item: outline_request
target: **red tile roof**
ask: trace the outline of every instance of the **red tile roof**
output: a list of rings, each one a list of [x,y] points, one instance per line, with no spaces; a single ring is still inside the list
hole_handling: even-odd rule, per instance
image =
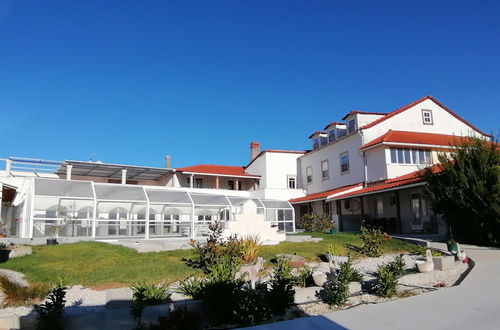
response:
[[[424,182],[420,175],[424,170],[419,170],[393,179],[388,179],[368,184],[368,186],[362,189],[338,195],[334,197],[330,198],[330,200],[334,200],[348,198],[377,192],[390,189],[404,186]],[[431,165],[431,170],[435,173],[441,172],[443,167],[439,164]]]
[[[480,133],[486,136],[492,136],[485,133],[480,130],[459,116],[450,109],[448,108],[431,96],[426,96],[422,98],[402,107],[395,110],[387,114],[383,117],[376,120],[361,127],[360,129],[366,129],[374,126],[398,114],[403,112],[420,103],[426,100],[431,100],[453,116],[468,126]]]
[[[308,202],[316,200],[326,199],[328,196],[348,190],[357,187],[359,187],[363,184],[361,183],[345,186],[331,190],[321,192],[307,195],[303,197],[292,199],[288,202],[293,203],[297,203]]]
[[[387,115],[387,113],[375,112],[369,112],[357,110],[352,110],[354,111],[351,111],[342,118],[342,120],[344,120],[349,116],[353,114],[358,114],[375,115],[383,115],[383,116]]]
[[[360,148],[361,150],[383,143],[399,143],[416,144],[423,145],[446,146],[450,146],[458,144],[463,142],[469,139],[468,137],[440,134],[415,132],[403,131],[389,130],[388,132],[364,145]]]
[[[314,132],[308,137],[311,138],[315,135],[323,134],[327,134],[327,132],[323,131],[316,131]]]
[[[345,126],[347,124],[340,122],[335,121],[330,123],[326,126],[325,126],[324,130],[325,130],[329,127],[333,125],[341,125]]]
[[[198,165],[190,166],[187,167],[177,168],[176,171],[181,172],[185,172],[207,174],[216,174],[230,176],[239,176],[255,178],[260,178],[260,175],[253,175],[245,173],[245,168],[241,166],[214,165],[208,164],[202,164]]]

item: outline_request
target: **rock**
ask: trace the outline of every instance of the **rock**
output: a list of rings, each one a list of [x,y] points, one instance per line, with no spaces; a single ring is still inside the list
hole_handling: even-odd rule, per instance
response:
[[[312,275],[314,282],[317,286],[323,286],[327,279],[327,275],[326,274],[322,272],[317,271],[312,274]]]
[[[453,256],[441,256],[439,257],[433,257],[434,267],[437,270],[441,271],[450,269],[454,267],[455,257]]]
[[[19,246],[12,248],[12,249],[10,253],[9,258],[14,258],[32,254],[32,247],[30,246]]]
[[[26,279],[24,274],[19,272],[14,271],[5,269],[0,269],[0,275],[6,276],[8,278],[12,281],[17,283],[24,287],[28,287],[28,283]]]
[[[349,285],[349,291],[350,295],[357,295],[361,293],[362,291],[362,286],[360,282],[350,282]]]
[[[318,300],[317,296],[315,295],[318,293],[322,290],[322,287],[308,287],[304,288],[296,287],[295,290],[294,302],[297,304],[312,302]]]

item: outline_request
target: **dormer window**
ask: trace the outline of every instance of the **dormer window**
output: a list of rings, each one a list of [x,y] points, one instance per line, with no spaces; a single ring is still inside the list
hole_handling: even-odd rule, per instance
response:
[[[314,150],[319,148],[320,146],[320,138],[318,137],[314,139],[313,140],[313,148]]]
[[[429,125],[433,125],[432,111],[430,110],[422,110],[422,114],[423,124]]]
[[[350,121],[349,119],[348,126],[348,131],[349,133],[353,133],[355,130],[355,125],[356,127],[355,123],[356,125],[355,119],[351,119]]]
[[[333,129],[329,131],[328,134],[328,142],[334,142],[336,140],[335,133],[335,129]]]

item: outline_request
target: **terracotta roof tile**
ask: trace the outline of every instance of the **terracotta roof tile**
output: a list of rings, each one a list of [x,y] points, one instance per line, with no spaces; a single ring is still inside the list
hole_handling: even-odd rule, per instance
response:
[[[176,171],[181,172],[187,172],[209,174],[217,174],[231,176],[242,176],[256,178],[260,178],[260,175],[253,175],[245,173],[245,168],[241,166],[214,165],[210,164],[202,164],[198,165],[190,166],[187,167],[177,168]]]
[[[353,114],[358,114],[375,115],[387,115],[387,113],[375,112],[371,112],[356,110],[352,110],[354,111],[351,111],[342,118],[342,120],[344,120],[349,116]]]
[[[298,203],[311,201],[316,200],[326,199],[329,196],[358,187],[362,185],[362,183],[356,183],[358,184],[349,185],[334,189],[308,195],[303,197],[292,199],[288,202],[293,203]]]
[[[381,136],[369,142],[361,147],[360,150],[364,149],[383,143],[397,143],[418,144],[425,145],[446,146],[450,146],[458,144],[470,139],[467,137],[450,135],[431,133],[414,132],[404,131],[389,130],[388,132]]]

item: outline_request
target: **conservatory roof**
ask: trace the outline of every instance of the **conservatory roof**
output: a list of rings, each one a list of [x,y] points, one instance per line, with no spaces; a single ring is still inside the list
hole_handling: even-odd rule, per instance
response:
[[[158,180],[164,175],[175,172],[170,168],[149,167],[107,163],[66,160],[63,165],[57,169],[56,174],[62,175],[66,175],[67,167],[64,165],[72,165],[72,169],[71,173],[73,176],[94,177],[101,177],[121,179],[122,175],[122,170],[126,170],[126,180]]]

